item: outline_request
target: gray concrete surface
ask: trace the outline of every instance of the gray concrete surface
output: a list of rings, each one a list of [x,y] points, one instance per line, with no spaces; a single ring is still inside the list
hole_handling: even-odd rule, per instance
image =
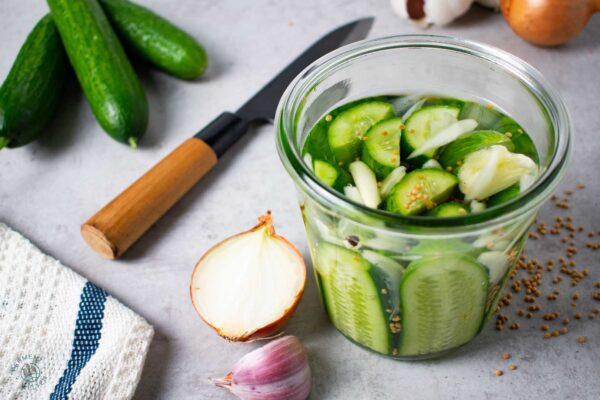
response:
[[[134,151],[109,139],[98,127],[76,85],[71,85],[59,115],[42,140],[25,148],[0,152],[0,219],[147,318],[157,329],[135,399],[229,399],[233,396],[208,384],[208,378],[224,375],[235,361],[258,344],[230,344],[221,339],[196,317],[188,297],[188,284],[193,265],[213,242],[253,225],[257,216],[268,208],[274,211],[277,228],[307,255],[303,229],[292,186],[275,153],[272,126],[261,127],[244,139],[223,159],[220,165],[117,263],[101,259],[84,244],[78,231],[81,223],[168,152],[222,111],[235,109],[302,50],[330,29],[358,17],[374,15],[377,19],[370,37],[423,31],[394,17],[387,1],[307,0],[299,2],[266,0],[243,1],[145,0],[145,4],[181,25],[204,43],[212,60],[206,77],[195,83],[182,82],[144,67],[139,68],[152,110],[150,128],[140,150]],[[496,333],[490,326],[471,344],[442,359],[425,362],[397,362],[366,352],[341,337],[326,321],[311,278],[297,313],[285,329],[300,337],[307,347],[314,376],[312,399],[600,399],[600,318],[570,324],[571,334],[547,341],[541,340],[541,318],[521,321],[521,330]],[[483,41],[511,52],[537,67],[559,89],[571,111],[576,131],[576,147],[564,188],[583,180],[589,187],[577,194],[571,214],[588,227],[600,229],[598,170],[600,119],[600,17],[593,17],[586,31],[570,44],[557,49],[536,48],[515,37],[501,17],[477,7],[452,26],[428,30]],[[28,31],[47,10],[44,0],[4,0],[0,2],[0,77],[4,77]],[[592,276],[577,289],[583,295],[577,308],[586,311],[600,305],[590,298],[592,281],[600,280],[598,255],[584,249],[577,255],[578,265],[588,265]],[[526,252],[540,257],[559,256],[559,246],[530,241]],[[508,351],[519,370],[510,373],[500,354]],[[569,300],[564,298],[554,307],[567,315],[570,311]],[[577,335],[586,335],[589,341],[584,346],[577,344]],[[493,376],[494,367],[506,371],[503,377]],[[549,216],[555,209],[547,206],[542,213]],[[568,282],[561,285],[567,293]]]

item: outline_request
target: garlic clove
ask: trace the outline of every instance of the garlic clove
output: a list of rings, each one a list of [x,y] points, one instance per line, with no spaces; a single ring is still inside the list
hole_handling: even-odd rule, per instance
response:
[[[260,223],[250,230],[233,236],[212,247],[197,263],[193,272],[190,287],[190,293],[194,307],[202,319],[222,336],[232,341],[243,341],[269,336],[278,330],[289,320],[296,308],[303,293],[306,281],[306,268],[302,256],[298,250],[283,237],[276,235],[270,212],[259,218]]]
[[[537,166],[533,160],[524,155],[509,152],[504,146],[495,145],[490,147],[470,153],[465,159],[463,164],[458,173],[460,189],[464,194],[467,201],[474,200],[483,200],[496,193],[509,187],[518,182],[525,175],[537,172]]]
[[[311,385],[311,373],[306,352],[300,341],[294,336],[285,336],[251,352],[244,356],[235,364],[230,373],[223,378],[213,380],[214,384],[229,390],[240,399],[247,400],[304,400],[309,396]]]

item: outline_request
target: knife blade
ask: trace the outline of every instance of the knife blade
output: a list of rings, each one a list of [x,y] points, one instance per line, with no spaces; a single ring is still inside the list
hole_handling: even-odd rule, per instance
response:
[[[193,137],[189,138],[99,211],[81,225],[81,234],[90,247],[102,256],[109,259],[115,259],[119,257],[208,172],[217,164],[219,158],[248,131],[249,125],[254,122],[268,122],[274,118],[278,102],[286,88],[297,75],[309,65],[322,56],[344,45],[365,38],[373,24],[373,18],[365,18],[344,25],[332,31],[313,44],[284,69],[234,113],[225,112],[220,115]]]

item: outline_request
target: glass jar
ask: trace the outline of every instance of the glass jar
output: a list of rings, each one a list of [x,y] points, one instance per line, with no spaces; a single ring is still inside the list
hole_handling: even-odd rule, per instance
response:
[[[280,101],[275,121],[278,151],[283,164],[295,183],[307,232],[308,242],[320,295],[329,319],[340,332],[356,343],[379,353],[400,359],[421,359],[434,357],[465,344],[476,336],[495,311],[500,297],[526,241],[528,231],[540,206],[553,192],[566,169],[571,147],[572,126],[566,108],[556,92],[534,68],[510,54],[486,45],[444,36],[415,35],[391,37],[356,43],[333,52],[312,64],[292,82]],[[520,123],[534,140],[540,156],[540,174],[536,182],[517,198],[474,214],[447,218],[399,215],[357,204],[320,182],[301,158],[304,140],[314,124],[334,107],[373,95],[418,94],[437,95],[489,103]]]

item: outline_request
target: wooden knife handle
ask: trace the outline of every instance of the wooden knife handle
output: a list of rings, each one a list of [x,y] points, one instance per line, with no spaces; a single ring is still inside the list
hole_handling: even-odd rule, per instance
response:
[[[217,164],[217,154],[206,142],[195,137],[187,140],[183,143],[82,225],[81,232],[86,242],[97,252],[105,258],[114,259],[121,255],[149,228],[208,172]]]

